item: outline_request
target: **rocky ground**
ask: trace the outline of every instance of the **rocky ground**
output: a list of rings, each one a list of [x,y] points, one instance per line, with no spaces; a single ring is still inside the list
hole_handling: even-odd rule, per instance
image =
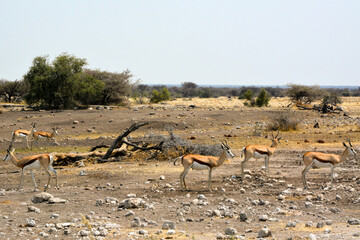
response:
[[[218,143],[220,139],[226,139],[236,156],[213,172],[213,192],[207,192],[207,171],[191,171],[186,178],[190,191],[180,191],[179,176],[183,167],[173,165],[173,161],[145,160],[141,158],[121,159],[117,162],[95,164],[85,161],[83,166],[58,167],[60,191],[51,187],[45,194],[40,190],[34,193],[30,173],[26,174],[22,190],[15,191],[20,179],[20,172],[9,162],[2,162],[0,173],[0,239],[7,239],[124,239],[254,239],[258,238],[279,239],[360,239],[360,170],[358,161],[350,159],[335,168],[336,175],[333,187],[329,188],[329,169],[313,169],[308,174],[309,189],[303,191],[301,177],[301,155],[306,151],[315,149],[339,154],[343,151],[342,140],[350,137],[357,151],[359,147],[359,110],[353,107],[348,116],[336,115],[323,115],[314,112],[285,109],[282,105],[268,109],[250,109],[234,106],[226,106],[227,102],[217,107],[197,106],[191,108],[186,104],[147,106],[136,106],[111,110],[103,109],[52,112],[44,111],[4,111],[0,116],[0,154],[4,157],[12,131],[21,128],[28,129],[32,121],[37,123],[37,129],[50,131],[52,126],[61,127],[55,143],[45,149],[44,142],[40,144],[44,149],[26,150],[22,142],[15,142],[16,154],[19,158],[42,152],[83,152],[95,145],[103,143],[108,144],[134,121],[150,121],[149,125],[133,133],[137,138],[150,133],[166,134],[164,127],[172,126],[174,133],[197,143]],[[240,151],[245,144],[254,143],[271,144],[264,130],[260,136],[254,136],[256,125],[266,126],[274,115],[290,112],[300,120],[300,130],[280,133],[283,140],[270,162],[270,178],[265,177],[263,160],[250,160],[245,177],[240,179]],[[44,186],[47,177],[41,169],[34,173],[38,186]],[[320,128],[313,127],[318,121]],[[54,187],[54,178],[50,183]]]

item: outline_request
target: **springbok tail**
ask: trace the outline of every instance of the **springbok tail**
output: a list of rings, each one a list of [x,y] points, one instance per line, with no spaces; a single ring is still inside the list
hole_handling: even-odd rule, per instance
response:
[[[244,147],[241,152],[241,156],[242,158],[246,150],[246,147]]]
[[[177,166],[176,162],[180,159],[183,159],[181,158],[185,155],[181,156],[175,159],[174,164],[176,166]]]

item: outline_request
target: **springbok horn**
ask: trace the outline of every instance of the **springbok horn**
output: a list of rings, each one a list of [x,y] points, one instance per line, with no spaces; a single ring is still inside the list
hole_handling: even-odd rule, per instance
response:
[[[279,131],[278,129],[277,134],[275,138],[277,138],[278,137],[280,132]]]

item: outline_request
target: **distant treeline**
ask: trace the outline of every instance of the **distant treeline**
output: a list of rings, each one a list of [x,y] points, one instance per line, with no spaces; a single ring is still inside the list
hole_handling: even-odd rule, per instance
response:
[[[55,109],[65,109],[82,106],[95,105],[107,105],[112,104],[119,105],[126,104],[128,98],[134,98],[140,103],[149,101],[155,103],[183,97],[188,98],[198,97],[203,98],[214,98],[222,96],[233,97],[245,99],[248,106],[266,106],[271,97],[290,97],[294,100],[309,103],[319,99],[328,100],[351,96],[360,96],[360,87],[356,88],[321,88],[318,86],[306,86],[294,84],[289,84],[287,88],[279,87],[258,87],[254,86],[232,87],[208,87],[200,86],[192,82],[184,82],[179,86],[153,85],[140,84],[138,80],[133,80],[133,74],[128,70],[118,73],[96,70],[85,69],[86,60],[66,54],[61,54],[50,63],[47,56],[41,56],[34,58],[33,63],[29,70],[21,80],[11,81],[4,79],[0,80],[0,96],[2,101],[9,102],[26,102],[29,106],[34,108]]]
[[[287,96],[292,97],[293,91],[300,92],[299,95],[305,95],[312,91],[314,95],[318,95],[322,97],[327,94],[332,94],[345,97],[352,96],[360,96],[360,87],[356,88],[322,88],[319,86],[306,86],[294,84],[289,84],[286,88],[282,87],[261,87],[253,86],[231,87],[203,87],[191,82],[185,82],[178,86],[154,85],[137,84],[133,89],[132,96],[140,96],[149,97],[154,90],[159,91],[165,88],[169,90],[172,98],[189,97],[211,98],[223,96],[238,97],[241,99],[246,99],[245,93],[250,90],[254,95],[258,95],[263,88],[273,97],[283,97]]]

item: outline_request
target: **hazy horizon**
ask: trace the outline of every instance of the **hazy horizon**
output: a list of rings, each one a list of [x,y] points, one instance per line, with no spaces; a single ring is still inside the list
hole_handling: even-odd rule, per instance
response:
[[[354,0],[341,1],[335,0],[302,0],[294,1],[278,0],[270,1],[262,0],[250,1],[232,0],[218,1],[214,0],[180,1],[157,0],[151,1],[142,0],[122,1],[110,0],[106,1],[88,0],[62,1],[0,0],[1,21],[0,26],[3,35],[0,39],[0,79],[13,80],[22,79],[29,69],[35,57],[49,55],[49,60],[53,61],[56,56],[65,53],[87,59],[87,68],[116,72],[121,72],[128,69],[134,74],[134,80],[140,79],[142,84],[180,84],[184,82],[193,82],[199,85],[285,85],[291,83],[306,85],[333,86],[357,86],[360,81],[360,1]]]

